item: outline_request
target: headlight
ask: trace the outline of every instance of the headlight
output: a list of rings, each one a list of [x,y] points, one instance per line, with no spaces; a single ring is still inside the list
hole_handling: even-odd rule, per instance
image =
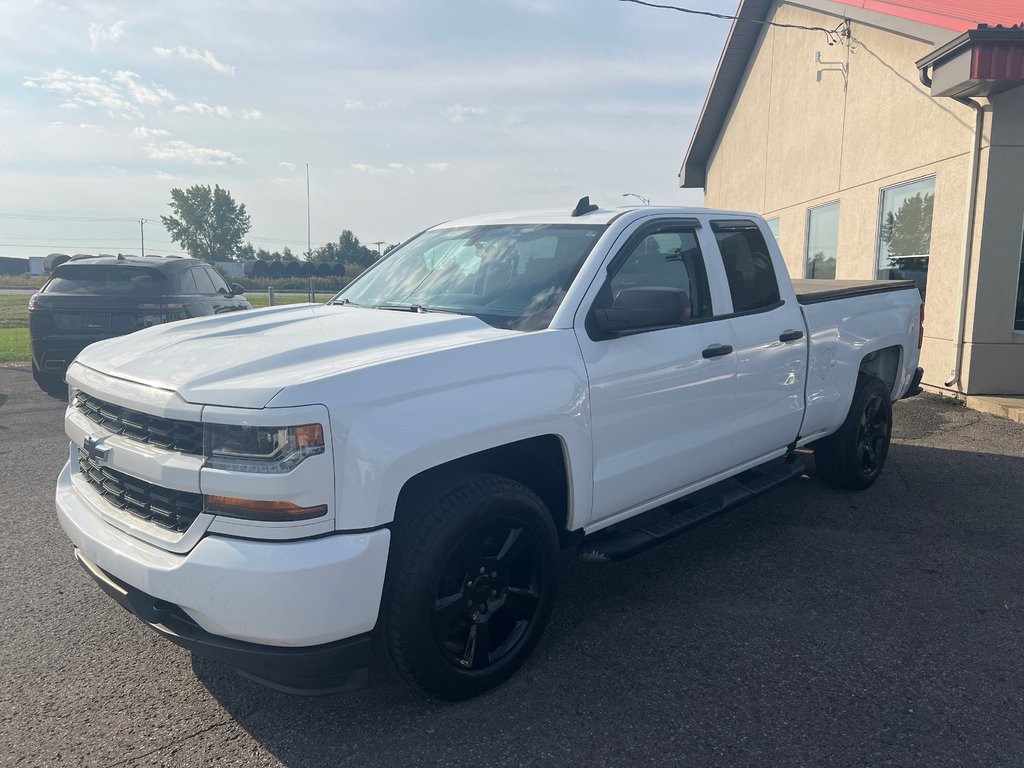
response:
[[[312,424],[289,427],[259,427],[207,424],[205,432],[206,467],[246,472],[271,473],[282,473],[289,472],[307,457],[324,453],[325,447],[323,427],[319,424]]]

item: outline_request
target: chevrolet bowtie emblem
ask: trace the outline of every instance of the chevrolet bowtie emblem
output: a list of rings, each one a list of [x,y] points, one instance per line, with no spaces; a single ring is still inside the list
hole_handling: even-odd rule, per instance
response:
[[[95,440],[90,437],[86,437],[83,446],[83,450],[90,459],[94,461],[97,465],[105,465],[110,453],[111,448],[102,446],[99,441]]]

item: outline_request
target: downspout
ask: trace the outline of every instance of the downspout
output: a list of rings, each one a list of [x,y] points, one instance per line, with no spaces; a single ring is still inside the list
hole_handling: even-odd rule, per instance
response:
[[[967,196],[964,228],[963,265],[961,278],[957,327],[955,338],[956,347],[953,367],[949,378],[945,383],[946,388],[959,384],[961,379],[963,354],[965,341],[968,293],[973,251],[974,227],[976,215],[981,150],[983,137],[984,107],[974,100],[963,97],[953,97],[955,101],[972,108],[975,113],[975,122],[970,159],[969,182]],[[919,73],[920,82],[927,87],[931,87],[932,82],[926,68],[920,68]]]

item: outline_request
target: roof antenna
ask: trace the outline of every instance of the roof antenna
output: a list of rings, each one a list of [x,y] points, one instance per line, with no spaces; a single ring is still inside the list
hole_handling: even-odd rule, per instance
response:
[[[578,202],[571,215],[574,217],[578,217],[594,211],[598,210],[598,206],[590,202],[589,196],[583,196]]]

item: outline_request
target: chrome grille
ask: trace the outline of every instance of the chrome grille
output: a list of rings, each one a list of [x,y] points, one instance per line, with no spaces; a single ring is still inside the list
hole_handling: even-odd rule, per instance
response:
[[[157,417],[109,403],[79,391],[75,396],[74,407],[89,419],[116,434],[164,449],[195,455],[203,455],[203,427],[201,423]]]
[[[204,500],[201,494],[162,488],[102,465],[79,448],[79,470],[84,479],[110,504],[142,520],[151,522],[163,528],[181,533],[185,532],[203,510]]]

